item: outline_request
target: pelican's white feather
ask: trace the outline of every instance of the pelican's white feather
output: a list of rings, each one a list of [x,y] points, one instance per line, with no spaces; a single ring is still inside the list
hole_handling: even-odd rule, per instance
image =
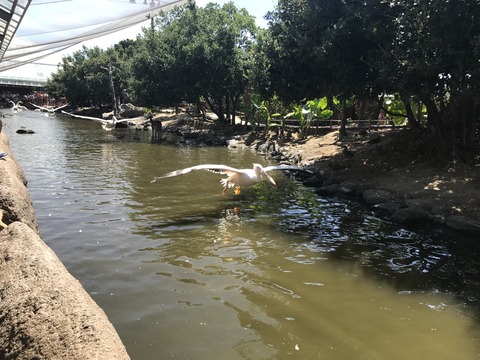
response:
[[[33,103],[30,104],[35,107],[44,112],[46,112],[52,114],[59,110],[60,110],[68,106],[69,105],[68,103],[66,104],[55,108],[49,107],[40,106]]]
[[[76,118],[95,121],[101,123],[104,130],[110,131],[114,129],[118,123],[125,122],[129,121],[131,119],[124,119],[118,120],[114,115],[112,119],[109,119],[111,120],[94,117],[79,115],[70,113],[62,110],[61,112],[66,115]]]
[[[10,101],[12,104],[12,111],[17,112],[19,110],[28,110],[25,106],[21,105],[22,103],[22,101],[18,101],[16,104],[14,101],[10,100]]]

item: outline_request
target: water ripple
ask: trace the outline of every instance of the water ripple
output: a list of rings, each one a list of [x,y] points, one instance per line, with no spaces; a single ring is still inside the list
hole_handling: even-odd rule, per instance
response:
[[[160,354],[182,358],[236,359],[285,358],[295,354],[302,358],[348,359],[355,358],[446,358],[471,359],[479,352],[471,347],[480,337],[476,333],[475,311],[480,303],[480,246],[477,240],[445,234],[437,229],[401,227],[378,218],[369,210],[354,201],[319,197],[313,191],[279,174],[276,188],[266,182],[244,190],[240,196],[222,195],[218,175],[202,172],[150,184],[151,178],[175,169],[201,163],[227,163],[240,167],[265,160],[252,152],[231,151],[223,148],[176,148],[145,142],[118,141],[113,134],[104,132],[89,122],[71,122],[60,117],[48,120],[28,114],[24,117],[9,118],[8,130],[21,123],[37,130],[38,137],[19,137],[11,132],[11,147],[25,171],[43,237],[106,312],[119,332],[133,358],[154,359]]]

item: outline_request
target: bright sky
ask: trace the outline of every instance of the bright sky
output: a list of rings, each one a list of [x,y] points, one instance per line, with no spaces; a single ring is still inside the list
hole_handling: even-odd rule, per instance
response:
[[[237,0],[233,3],[239,8],[245,8],[250,14],[256,18],[257,25],[266,28],[267,26],[267,21],[263,18],[266,13],[273,10],[277,3],[277,0]],[[121,40],[129,38],[131,39],[135,39],[137,34],[141,33],[141,28],[149,25],[148,20],[144,23],[108,36],[92,40],[84,44],[85,46],[90,47],[96,46],[103,47],[107,47],[119,42]],[[196,0],[197,6],[202,7],[211,2],[221,5],[229,2],[231,0]]]
[[[92,31],[101,24],[134,14],[148,11],[151,0],[33,0],[17,31],[16,36],[36,44],[49,41],[60,41],[73,36],[83,34],[87,31]],[[118,32],[83,42],[78,45],[72,46],[63,51],[38,60],[41,64],[51,64],[51,70],[55,71],[57,65],[63,56],[70,54],[80,49],[84,45],[90,48],[96,46],[106,48],[124,39],[134,39],[141,32],[141,28],[150,24],[143,13],[140,18],[145,17],[146,21]],[[266,27],[267,23],[263,18],[267,12],[273,10],[278,0],[235,0],[234,4],[239,8],[245,8],[251,15],[255,17],[259,26]],[[223,5],[230,0],[197,0],[197,5],[202,7],[211,2]],[[12,42],[10,48],[14,47]]]

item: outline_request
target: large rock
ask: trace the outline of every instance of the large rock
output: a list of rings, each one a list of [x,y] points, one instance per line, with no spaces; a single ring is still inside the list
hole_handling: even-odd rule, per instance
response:
[[[58,258],[31,227],[16,221],[0,233],[0,358],[19,359],[128,359],[129,357],[119,337],[105,314],[85,291],[77,280],[70,275]]]
[[[380,212],[391,215],[398,211],[400,208],[400,204],[392,202],[384,202],[386,203],[381,203],[374,205],[374,208]]]
[[[129,359],[128,355],[115,330],[104,313],[82,287],[78,281],[73,278],[50,248],[41,240],[32,202],[26,187],[27,182],[23,172],[16,162],[8,146],[8,140],[5,134],[0,133],[0,152],[5,152],[9,155],[4,159],[0,159],[0,208],[6,228],[0,224],[0,359]]]
[[[123,118],[130,118],[142,116],[145,114],[144,108],[135,106],[133,104],[127,103],[125,104],[121,104],[120,107],[120,111],[119,115]]]
[[[391,193],[387,191],[383,190],[375,189],[368,189],[363,192],[363,198],[368,204],[373,205],[384,203],[390,200],[391,196]]]
[[[397,210],[392,216],[392,220],[397,222],[404,223],[411,223],[422,222],[430,219],[429,214],[422,208],[418,206],[413,206],[415,207],[404,208]]]
[[[27,182],[23,172],[16,162],[14,157],[9,148],[8,143],[8,139],[4,133],[0,133],[0,152],[6,152],[9,156],[4,159],[0,159],[0,211],[3,211],[3,222],[7,224],[16,221],[20,221],[28,225],[38,233],[39,230],[31,199],[26,186]]]
[[[339,187],[338,191],[343,194],[348,195],[352,195],[356,193],[357,189],[357,188],[356,184],[353,183],[348,181],[343,181],[339,186]]]
[[[339,189],[339,184],[333,184],[324,186],[321,187],[316,189],[317,194],[322,195],[334,195],[338,193]]]
[[[427,211],[431,211],[434,206],[434,200],[429,198],[414,198],[412,199],[407,199],[406,198],[405,203],[407,207],[420,207]]]
[[[463,216],[458,215],[456,216],[450,216],[446,221],[446,225],[451,228],[476,235],[480,235],[480,222],[476,221],[473,220]]]

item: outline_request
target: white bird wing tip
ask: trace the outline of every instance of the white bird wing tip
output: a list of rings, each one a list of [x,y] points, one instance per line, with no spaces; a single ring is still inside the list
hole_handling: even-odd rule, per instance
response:
[[[281,170],[288,171],[299,171],[304,172],[309,174],[313,174],[313,171],[310,170],[304,167],[297,166],[293,165],[289,165],[283,164],[285,165],[272,166],[266,167],[265,170],[266,171],[278,170],[283,171]]]

